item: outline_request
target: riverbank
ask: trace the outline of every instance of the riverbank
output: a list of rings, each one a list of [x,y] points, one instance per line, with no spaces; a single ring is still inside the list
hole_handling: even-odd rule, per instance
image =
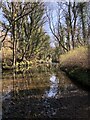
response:
[[[64,71],[68,74],[68,76],[74,80],[76,81],[74,82],[79,82],[81,85],[89,88],[90,87],[90,83],[89,79],[90,75],[90,66],[89,63],[88,65],[89,61],[88,53],[89,55],[88,48],[86,45],[85,47],[81,47],[77,48],[74,50],[72,50],[65,54],[60,56],[60,69]]]

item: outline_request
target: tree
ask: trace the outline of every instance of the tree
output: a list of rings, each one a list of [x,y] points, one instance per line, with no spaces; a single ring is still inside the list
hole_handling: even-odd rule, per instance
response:
[[[57,14],[56,23],[55,25],[55,20],[53,18],[53,11],[51,11],[51,10],[47,8],[46,11],[46,13],[48,20],[49,27],[53,35],[56,42],[58,43],[59,47],[60,48],[61,48],[64,53],[64,51],[68,51],[68,50],[65,45],[64,38],[64,28],[62,22],[63,18],[62,14],[62,10],[61,6],[64,5],[62,3],[58,3],[57,9],[58,13],[57,11],[58,15],[57,13],[56,16]]]
[[[37,55],[44,49],[42,49],[46,43],[47,42],[49,46],[49,36],[48,38],[46,32],[44,32],[43,26],[46,21],[45,20],[44,11],[44,7],[43,3],[41,3],[37,2],[37,3],[34,3],[31,4],[31,8],[33,7],[35,8],[33,9],[33,12],[27,16],[22,20],[22,22],[21,26],[18,27],[22,29],[21,31],[20,29],[21,33],[21,37],[18,37],[21,39],[19,43],[18,52],[21,57],[22,55],[21,60],[25,59],[29,59],[37,57]],[[37,4],[37,5],[37,7],[35,7],[36,5]]]
[[[55,9],[51,11],[51,9],[49,4],[49,6],[48,6],[50,9],[48,9],[47,13],[46,11],[47,16],[50,29],[53,35],[56,42],[58,43],[60,50],[63,53],[75,48],[76,47],[78,47],[80,45],[87,45],[87,41],[89,34],[89,14],[87,14],[88,12],[89,7],[88,6],[90,5],[85,3],[87,2],[80,3],[73,1],[74,2],[68,1],[70,2],[63,2],[65,3],[59,2],[56,4],[55,5]],[[88,22],[85,21],[88,19]],[[86,13],[86,9],[87,7],[87,11]],[[54,12],[55,16],[53,14]]]
[[[11,34],[11,38],[13,42],[13,67],[17,66],[16,65],[16,59],[17,55],[16,57],[17,53],[17,34],[16,32],[18,21],[22,19],[33,11],[34,7],[31,9],[30,8],[31,3],[26,3],[22,2],[24,3],[20,2],[19,4],[15,2],[9,2],[11,3],[7,2],[4,2],[6,3],[2,2],[2,9],[3,15],[6,20],[6,23],[5,23],[1,21],[2,26],[2,30],[5,34],[5,35],[0,37],[2,37],[2,42],[4,41],[6,36],[7,36],[8,32]],[[21,11],[21,7],[22,5],[22,9]]]
[[[87,25],[86,21],[87,23],[86,19],[87,21],[87,14],[86,10],[87,4],[86,2],[81,2],[83,3],[78,3],[78,14],[79,12],[78,17],[80,18],[80,22],[82,26],[81,25],[82,29],[82,33],[84,45],[88,44],[87,43],[87,36],[86,31],[87,27],[86,23]]]
[[[13,3],[15,2],[8,3],[8,1],[5,5],[5,3],[2,4],[3,14],[3,15],[6,19],[8,23],[5,24],[1,22],[2,26],[2,31],[6,32],[5,33],[5,35],[0,37],[4,38],[2,39],[2,43],[5,39],[5,36],[6,38],[8,32],[10,33],[12,42],[13,44],[12,51],[13,49],[13,64],[14,68],[16,66],[16,62],[17,60],[21,61],[26,60],[30,60],[31,58],[35,58],[36,56],[40,54],[40,52],[45,51],[45,49],[49,47],[49,37],[46,33],[43,28],[43,26],[46,21],[45,22],[44,9],[44,4],[39,2],[29,3],[19,2],[21,3]]]

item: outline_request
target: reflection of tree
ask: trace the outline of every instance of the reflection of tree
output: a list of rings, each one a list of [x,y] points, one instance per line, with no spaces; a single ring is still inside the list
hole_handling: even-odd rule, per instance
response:
[[[7,90],[7,86],[10,87],[8,86],[12,85],[12,89],[11,87],[10,90],[13,91],[13,96],[17,91],[17,94],[20,90],[24,90],[39,89],[43,89],[48,86],[49,86],[48,82],[50,74],[51,74],[49,69],[48,68],[43,66],[40,66],[36,68],[37,67],[35,67],[27,71],[17,72],[14,71],[13,74],[9,74],[13,76],[12,77],[7,79],[7,76],[5,76],[6,78],[3,83],[4,83],[4,85],[3,90],[4,88],[6,92]],[[5,79],[4,76],[2,77]],[[9,79],[9,82],[8,81],[8,80]]]
[[[14,70],[13,73],[13,97],[14,95],[14,91],[15,89],[14,82],[16,78],[16,74]]]
[[[34,89],[38,91],[39,90],[44,90],[44,93],[43,93],[45,96],[45,92],[46,90],[46,95],[48,94],[50,97],[52,93],[52,96],[58,95],[61,96],[61,95],[65,95],[77,89],[75,87],[70,80],[63,72],[58,70],[58,69],[55,65],[50,66],[50,68],[46,67],[48,66],[42,66],[42,65],[40,66],[31,68],[31,69],[27,71],[17,72],[14,71],[12,75],[13,75],[12,77],[7,79],[3,81],[3,92],[7,93],[11,91],[13,91],[13,93],[14,97],[16,92],[18,95],[20,91],[28,91]],[[52,77],[52,79],[49,78]],[[3,77],[4,79],[4,76]]]
[[[3,81],[4,85],[3,89],[7,90],[6,86],[13,85],[13,88],[10,93],[9,92],[10,98],[8,99],[6,98],[3,102],[3,111],[5,116],[3,117],[9,117],[9,118],[15,115],[15,117],[20,117],[34,118],[38,116],[39,117],[45,117],[49,116],[50,118],[52,117],[56,117],[60,115],[59,113],[63,113],[62,114],[65,118],[64,113],[68,116],[68,114],[66,111],[72,111],[72,108],[75,112],[76,110],[79,115],[79,112],[82,116],[81,112],[85,113],[87,116],[87,113],[86,113],[89,107],[88,106],[88,94],[86,94],[86,92],[81,91],[73,86],[71,82],[68,78],[62,71],[58,71],[58,69],[54,70],[46,70],[49,68],[42,66],[38,68],[38,66],[35,70],[35,67],[28,71],[24,71],[20,73],[18,73],[14,72],[12,75],[12,79],[7,79]],[[72,113],[70,112],[69,117],[70,115],[70,118]],[[51,68],[55,68],[55,65],[54,67],[52,66]],[[75,117],[76,118],[75,114],[73,113],[73,114]],[[48,97],[52,97],[53,98],[48,98]],[[45,70],[47,71],[49,72],[45,72]],[[44,96],[47,95],[49,96]],[[46,94],[45,92],[46,90]],[[84,110],[83,108],[84,106]]]

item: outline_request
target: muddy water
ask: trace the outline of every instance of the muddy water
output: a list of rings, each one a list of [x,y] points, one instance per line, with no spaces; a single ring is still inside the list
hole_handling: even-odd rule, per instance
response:
[[[3,119],[7,118],[11,120],[14,119],[23,119],[42,118],[53,118],[79,120],[77,119],[89,120],[90,107],[89,92],[86,91],[81,88],[81,86],[79,89],[78,85],[74,84],[72,79],[71,81],[66,75],[66,74],[59,69],[58,65],[52,64],[54,65],[42,65],[31,68],[28,70],[18,71],[12,72],[14,71],[9,72],[7,71],[3,72],[2,79],[2,117]]]

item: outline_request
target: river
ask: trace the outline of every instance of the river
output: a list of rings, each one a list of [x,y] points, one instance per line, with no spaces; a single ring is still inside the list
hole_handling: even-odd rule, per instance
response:
[[[87,91],[83,89],[73,82],[73,80],[70,80],[64,72],[59,69],[58,64],[53,64],[51,65],[39,65],[35,67],[31,68],[27,70],[17,71],[4,71],[2,75],[2,119],[8,118],[10,120],[17,118],[15,119],[23,119],[42,118],[53,118],[66,119],[71,120],[69,119],[76,120],[82,119],[85,120],[89,120],[90,106],[90,93]]]

